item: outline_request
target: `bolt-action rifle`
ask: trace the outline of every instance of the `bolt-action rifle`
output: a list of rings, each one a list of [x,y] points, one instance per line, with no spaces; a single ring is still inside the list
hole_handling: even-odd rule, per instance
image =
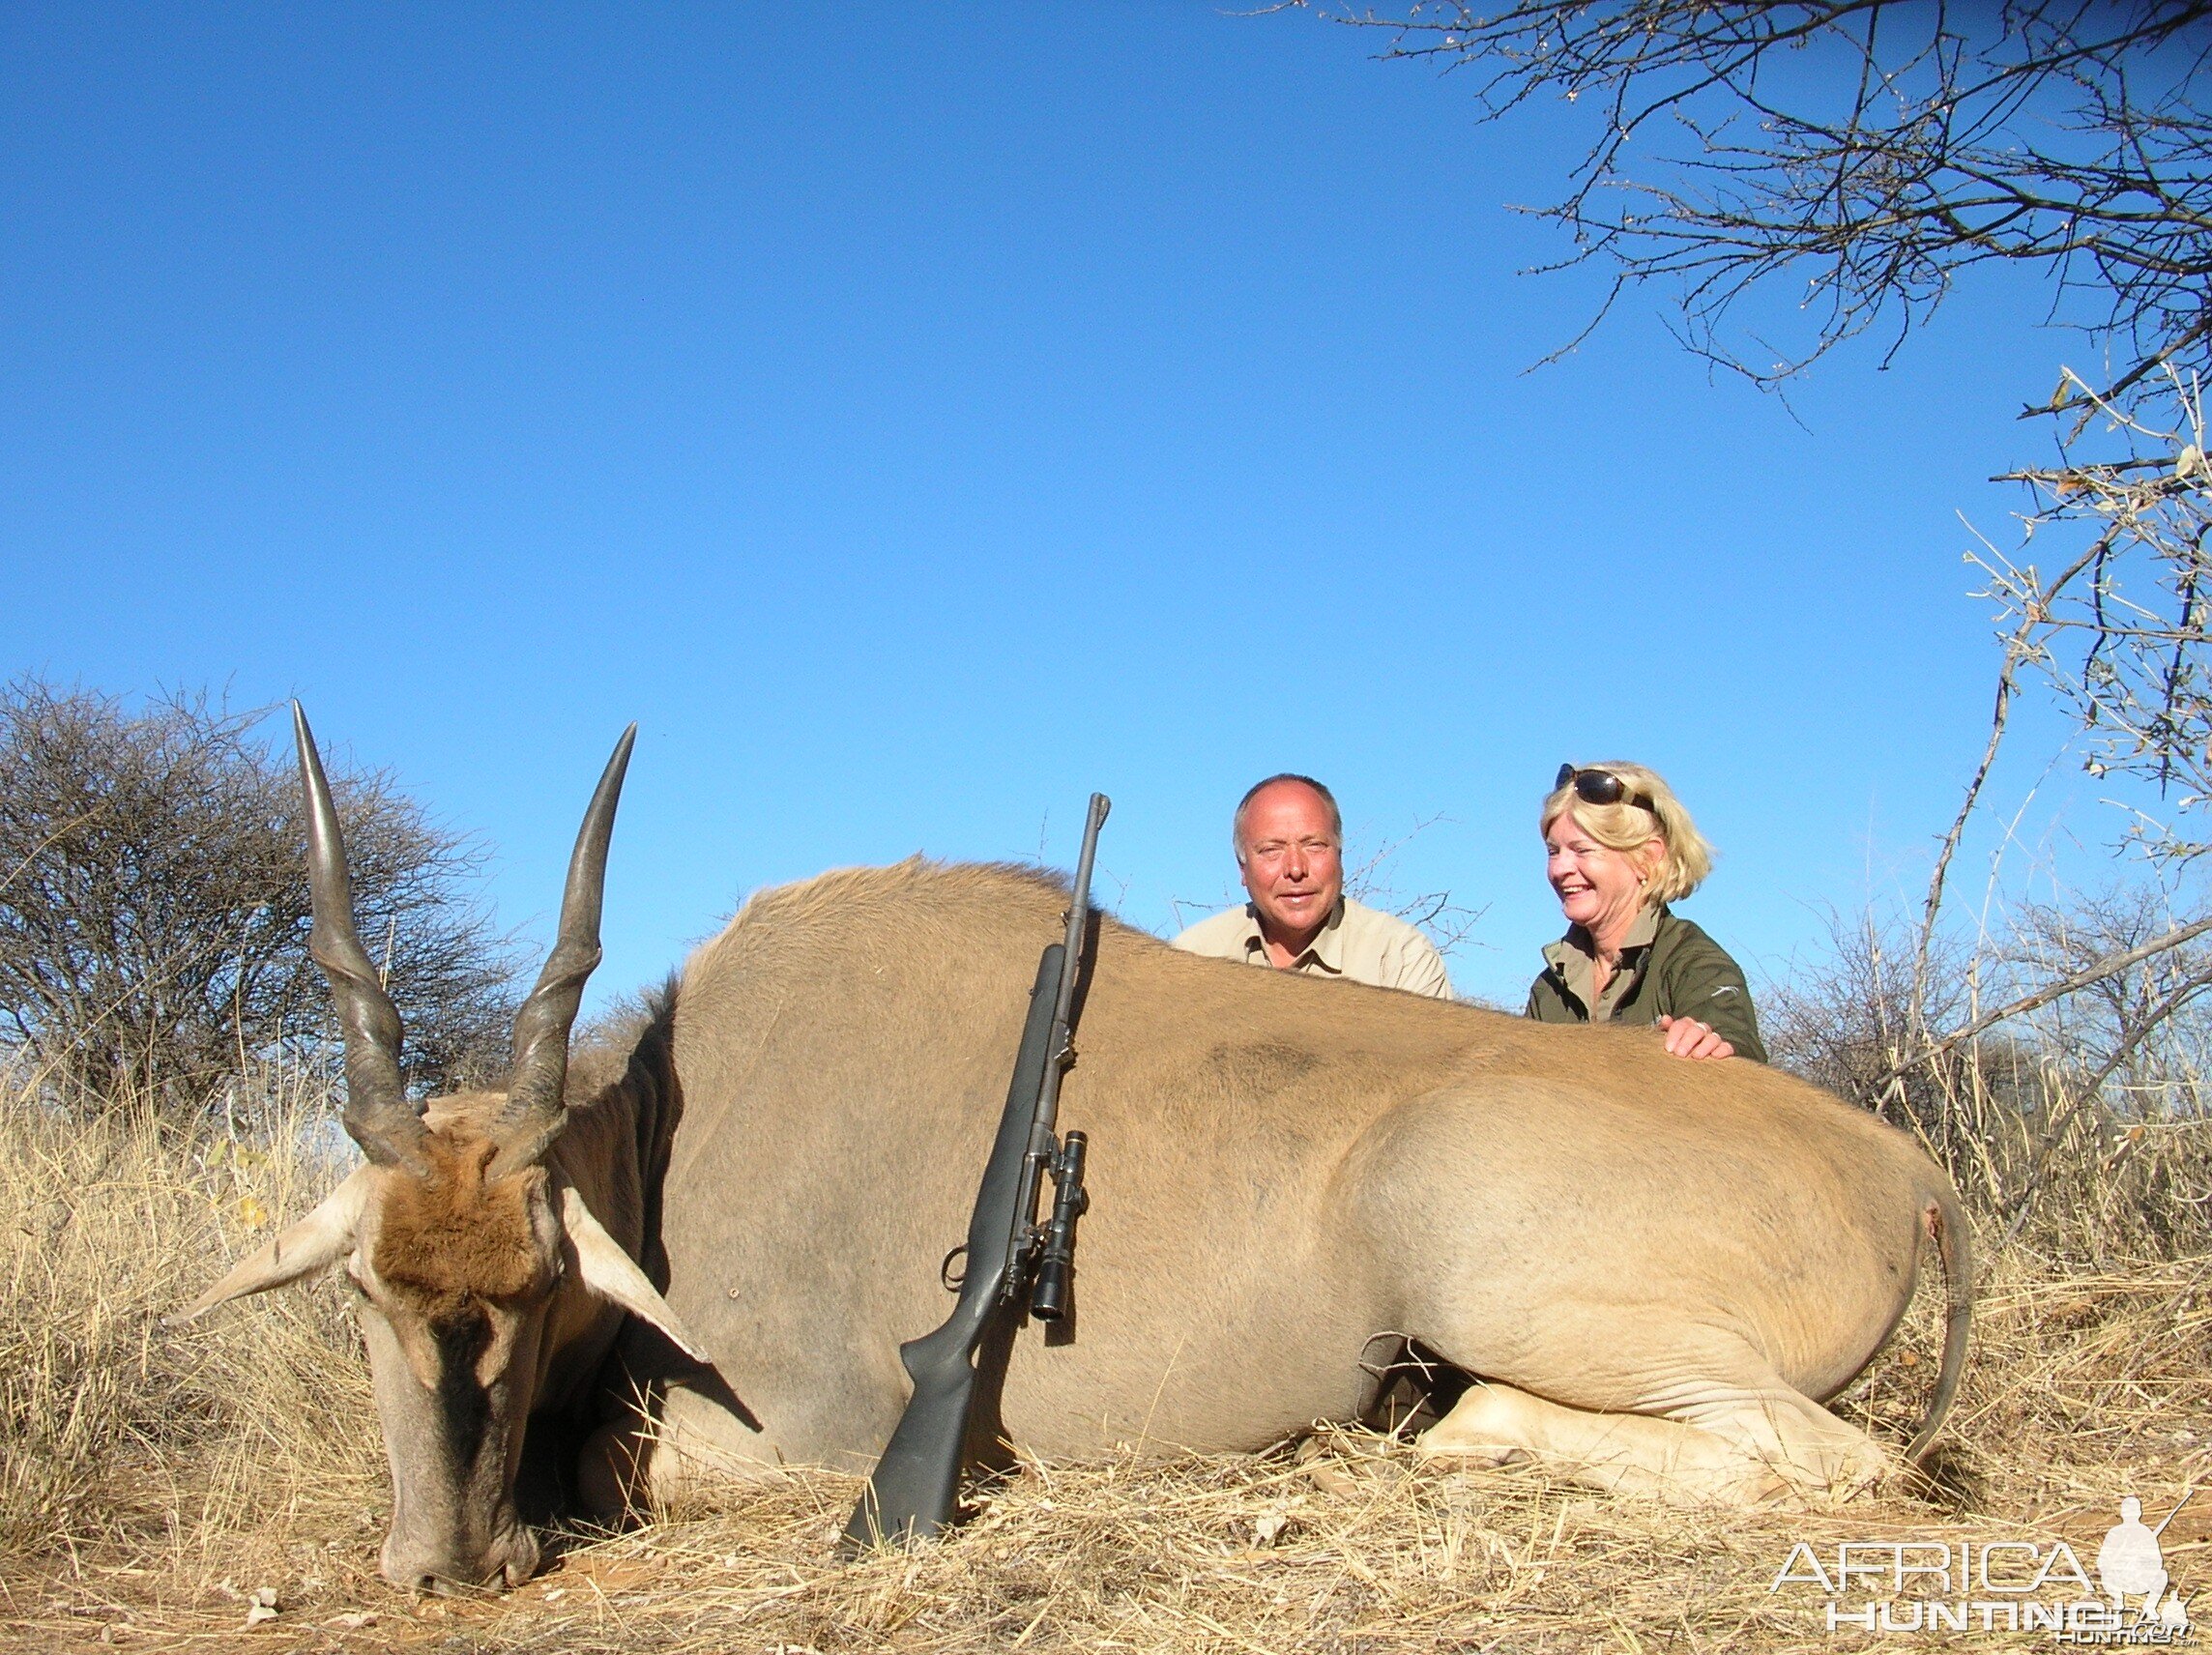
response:
[[[886,1543],[909,1545],[941,1532],[958,1520],[961,1475],[973,1458],[972,1444],[979,1386],[988,1383],[993,1402],[1004,1382],[1013,1336],[1027,1317],[1062,1324],[1071,1309],[1076,1225],[1089,1203],[1084,1185],[1087,1141],[1083,1133],[1055,1134],[1062,1079],[1073,1062],[1072,1022],[1095,848],[1111,801],[1092,794],[1062,941],[1043,948],[1002,1121],[973,1208],[956,1308],[938,1330],[901,1345],[900,1357],[914,1383],[914,1392],[843,1534],[846,1554]],[[1056,1192],[1048,1223],[1036,1223],[1038,1194],[1048,1174]]]

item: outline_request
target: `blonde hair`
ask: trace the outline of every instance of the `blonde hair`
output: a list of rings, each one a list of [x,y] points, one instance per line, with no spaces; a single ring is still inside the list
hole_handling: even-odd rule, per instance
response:
[[[1655,837],[1663,846],[1659,862],[1645,874],[1645,905],[1674,902],[1690,895],[1712,870],[1713,850],[1664,778],[1647,767],[1626,762],[1606,762],[1579,768],[1610,773],[1622,783],[1627,793],[1650,801],[1650,810],[1626,798],[1612,804],[1594,804],[1576,794],[1573,779],[1545,797],[1540,815],[1540,831],[1546,833],[1557,820],[1565,815],[1602,846],[1632,857]]]

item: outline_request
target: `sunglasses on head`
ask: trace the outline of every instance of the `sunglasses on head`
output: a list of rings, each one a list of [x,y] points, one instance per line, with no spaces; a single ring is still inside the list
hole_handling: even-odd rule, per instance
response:
[[[1555,780],[1555,791],[1572,786],[1578,798],[1592,804],[1608,805],[1625,802],[1657,814],[1648,797],[1635,791],[1613,772],[1600,769],[1581,769],[1571,764],[1561,764]]]

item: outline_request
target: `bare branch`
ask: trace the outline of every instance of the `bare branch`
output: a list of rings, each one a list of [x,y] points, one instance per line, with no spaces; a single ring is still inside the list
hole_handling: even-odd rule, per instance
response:
[[[1962,1046],[1998,1025],[2023,1015],[2111,977],[2142,962],[2174,949],[2212,930],[2212,915],[2176,928],[2137,946],[2106,956],[2062,978],[2045,984],[1968,1022],[1955,1031],[1918,1046],[1890,1066],[1893,1076]]]
[[[2095,305],[2081,323],[2133,356],[2110,385],[2121,395],[2159,362],[2207,366],[2204,295],[2212,271],[2212,116],[2197,94],[2212,5],[2189,0],[2015,0],[1985,8],[1932,7],[1897,1],[1513,0],[1492,12],[1462,3],[1421,4],[1392,15],[1317,0],[1313,9],[1340,22],[1389,33],[1384,55],[1470,73],[1484,115],[1496,120],[1542,96],[1593,103],[1598,126],[1562,199],[1540,211],[1570,233],[1576,261],[1604,260],[1625,280],[1674,283],[1691,343],[1707,360],[1772,386],[1868,329],[1894,327],[1898,340],[1943,305],[1959,273],[1990,261],[2041,265],[2064,294]],[[1734,327],[1736,309],[1775,277],[1796,277],[1810,336],[1755,361]]]

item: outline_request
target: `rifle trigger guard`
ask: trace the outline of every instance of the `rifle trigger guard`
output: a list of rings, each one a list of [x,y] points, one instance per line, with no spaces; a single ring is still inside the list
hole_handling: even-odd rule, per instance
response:
[[[954,1260],[963,1260],[968,1251],[967,1243],[962,1243],[949,1250],[941,1263],[940,1271],[941,1285],[949,1292],[958,1293],[964,1286],[966,1275],[966,1266],[964,1261],[958,1275],[953,1273]]]

